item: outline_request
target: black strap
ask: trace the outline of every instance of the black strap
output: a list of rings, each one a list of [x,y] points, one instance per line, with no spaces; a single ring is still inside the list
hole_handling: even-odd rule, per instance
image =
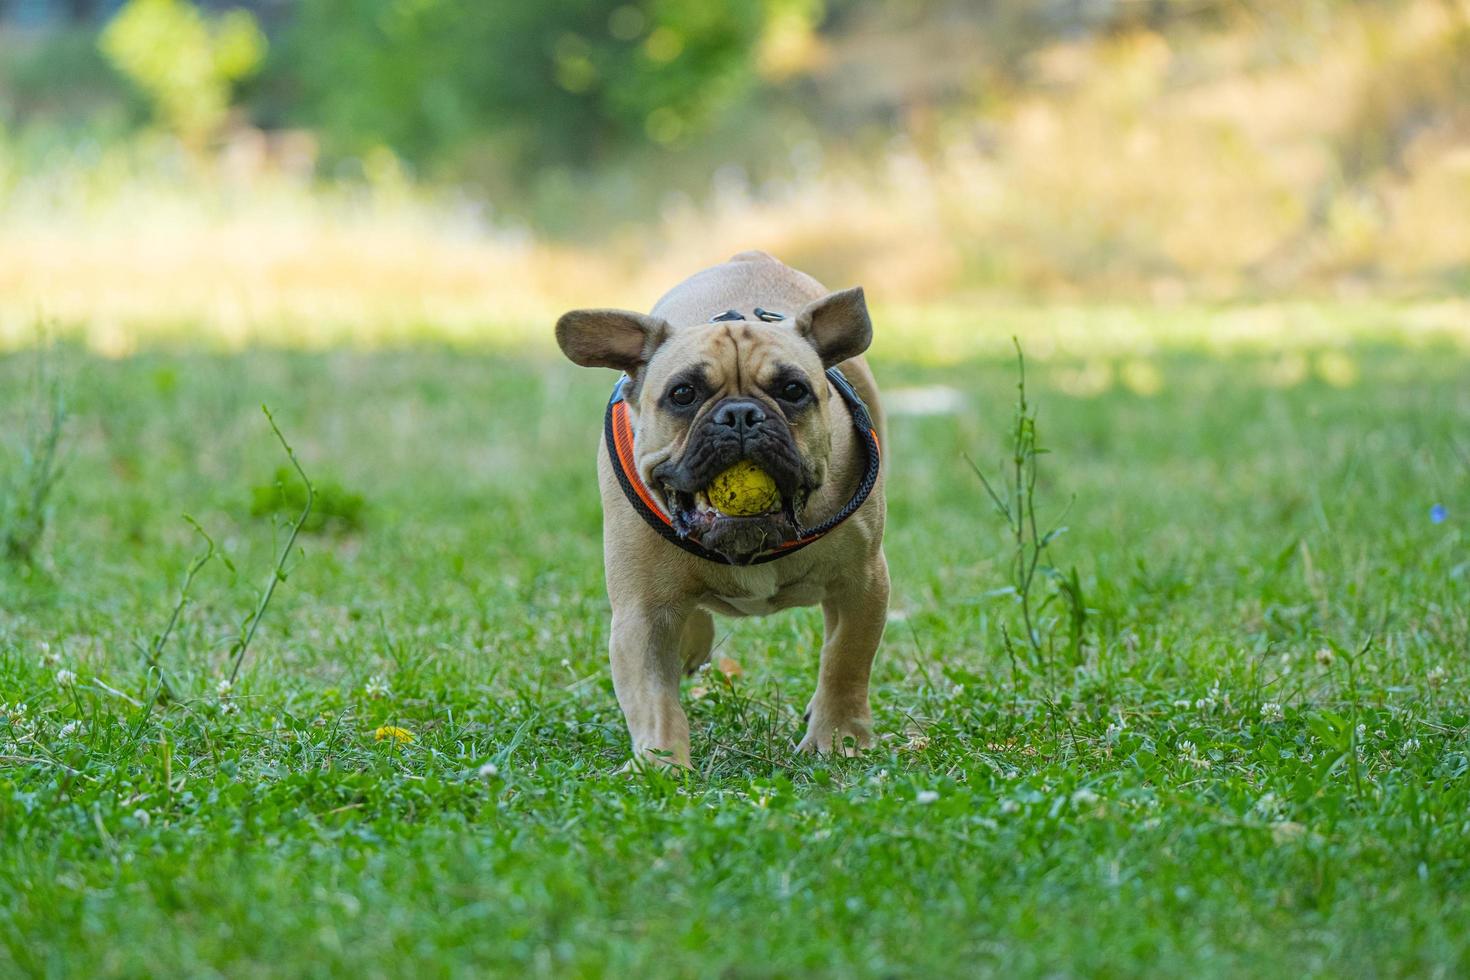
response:
[[[835,515],[814,528],[802,530],[798,539],[770,551],[758,553],[742,563],[706,547],[687,535],[682,535],[667,521],[646,504],[632,482],[637,476],[627,472],[617,451],[614,421],[614,407],[624,400],[624,389],[629,377],[623,375],[614,387],[605,415],[605,443],[615,473],[627,501],[661,537],[690,553],[716,563],[728,565],[756,565],[776,560],[796,552],[820,539],[856,512],[870,495],[879,475],[881,453],[868,408],[853,386],[836,367],[826,370],[826,377],[847,404],[866,457],[864,474],[854,495]]]

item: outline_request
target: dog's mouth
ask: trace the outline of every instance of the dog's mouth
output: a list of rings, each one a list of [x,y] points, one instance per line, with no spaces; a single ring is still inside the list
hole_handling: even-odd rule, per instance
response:
[[[789,494],[781,494],[771,506],[758,514],[727,515],[712,503],[706,490],[687,491],[664,483],[663,488],[665,502],[675,530],[680,536],[693,538],[703,546],[737,561],[744,561],[758,554],[800,539],[802,532],[800,515],[808,494],[801,489]]]
[[[673,516],[675,527],[681,534],[698,534],[711,529],[720,522],[784,522],[794,534],[800,531],[799,511],[805,502],[797,499],[806,495],[801,491],[791,495],[780,494],[772,505],[759,513],[735,515],[723,513],[710,499],[706,490],[687,491],[665,484],[663,488],[668,511]]]
[[[802,535],[802,514],[812,489],[819,481],[809,472],[789,431],[768,419],[757,431],[740,436],[709,426],[692,434],[684,452],[653,467],[647,485],[661,493],[673,528],[682,537],[689,538],[739,564],[759,554],[798,540]]]

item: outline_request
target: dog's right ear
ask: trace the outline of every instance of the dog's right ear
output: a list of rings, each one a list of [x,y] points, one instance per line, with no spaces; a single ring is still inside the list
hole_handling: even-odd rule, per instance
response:
[[[557,321],[555,331],[558,344],[566,356],[578,365],[589,367],[609,367],[631,374],[648,361],[654,351],[667,335],[669,324],[661,318],[635,312],[615,309],[585,309],[566,312]]]

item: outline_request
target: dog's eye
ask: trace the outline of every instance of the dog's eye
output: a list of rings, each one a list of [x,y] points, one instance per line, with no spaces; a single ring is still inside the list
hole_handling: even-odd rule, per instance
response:
[[[792,381],[785,384],[779,389],[779,396],[782,400],[790,402],[796,402],[800,401],[807,396],[809,392],[807,387],[803,384],[799,382]]]
[[[686,383],[674,386],[668,393],[669,400],[674,404],[682,407],[691,405],[695,400],[697,392],[694,386]]]

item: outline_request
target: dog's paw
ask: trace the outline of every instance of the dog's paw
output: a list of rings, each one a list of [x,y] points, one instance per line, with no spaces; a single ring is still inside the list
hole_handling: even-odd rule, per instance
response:
[[[797,753],[833,754],[838,753],[846,757],[853,757],[872,747],[874,741],[870,722],[867,718],[852,717],[840,720],[824,717],[814,713],[806,734],[797,747]]]
[[[659,771],[668,772],[678,772],[684,770],[692,770],[689,751],[665,750],[646,748],[626,761],[616,774],[627,775]]]

